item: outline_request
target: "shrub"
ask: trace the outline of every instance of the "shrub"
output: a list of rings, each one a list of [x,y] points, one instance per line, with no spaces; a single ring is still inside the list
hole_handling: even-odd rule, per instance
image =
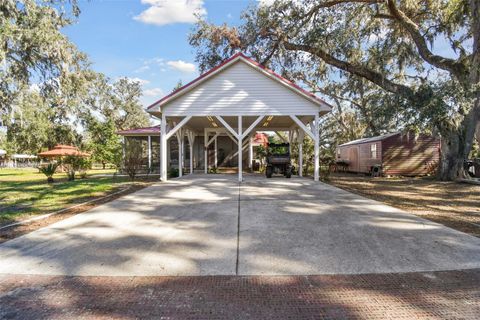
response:
[[[68,180],[72,181],[75,179],[75,175],[76,171],[80,171],[81,177],[84,178],[86,177],[86,169],[88,169],[91,165],[91,163],[87,158],[75,156],[68,156],[63,159],[62,164],[64,164],[66,168]]]
[[[124,169],[132,181],[134,180],[142,165],[142,145],[140,141],[136,140],[126,141],[125,148]]]
[[[55,173],[58,166],[58,164],[56,163],[49,163],[48,165],[41,167],[39,167],[39,171],[44,174],[46,175],[48,184],[49,183],[53,183],[54,181],[53,176]]]
[[[169,172],[168,173],[168,177],[170,178],[174,178],[179,176],[179,170],[175,168],[170,168]]]

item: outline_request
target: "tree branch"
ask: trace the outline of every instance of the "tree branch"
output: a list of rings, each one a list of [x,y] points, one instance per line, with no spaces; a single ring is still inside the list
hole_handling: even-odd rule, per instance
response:
[[[410,97],[415,93],[410,87],[392,82],[383,75],[364,66],[358,65],[345,61],[339,59],[329,54],[325,51],[319,48],[306,45],[297,44],[286,41],[282,43],[287,50],[307,52],[321,59],[326,63],[342,70],[364,78],[379,86],[389,92],[402,95],[406,97]]]
[[[310,18],[314,13],[320,9],[325,8],[329,8],[337,5],[340,4],[357,3],[372,4],[384,3],[386,1],[384,0],[331,0],[333,1],[328,1],[322,2],[317,5],[316,5],[309,10],[306,14],[300,17],[301,19],[306,18]]]
[[[443,57],[432,53],[429,49],[426,40],[422,35],[417,24],[410,19],[405,13],[398,9],[395,3],[395,0],[387,0],[387,6],[392,17],[404,27],[410,35],[416,46],[421,57],[430,64],[436,67],[450,72],[458,78],[463,80],[467,74],[468,76],[468,70],[465,65],[453,59]]]

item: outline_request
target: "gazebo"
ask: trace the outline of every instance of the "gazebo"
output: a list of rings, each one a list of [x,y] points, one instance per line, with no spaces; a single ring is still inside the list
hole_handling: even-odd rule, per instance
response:
[[[161,180],[166,182],[168,168],[178,157],[179,176],[182,176],[185,158],[189,159],[189,170],[191,174],[196,169],[203,169],[206,174],[211,167],[219,167],[226,163],[238,167],[238,180],[243,181],[243,166],[252,166],[253,146],[259,132],[286,132],[285,140],[290,143],[299,143],[299,175],[303,176],[303,140],[307,136],[314,141],[314,180],[319,181],[319,118],[331,110],[331,106],[323,100],[270,70],[241,53],[237,53],[218,66],[152,104],[146,110],[152,115],[160,119],[160,127],[142,128],[118,132],[124,136],[147,136],[150,151],[153,138],[159,144],[158,153]],[[190,147],[185,151],[186,143]],[[151,162],[151,150],[149,160]]]
[[[39,153],[37,157],[48,158],[59,158],[67,156],[70,156],[87,157],[91,155],[88,153],[83,152],[79,151],[77,147],[66,145],[56,145],[53,149],[43,152]]]

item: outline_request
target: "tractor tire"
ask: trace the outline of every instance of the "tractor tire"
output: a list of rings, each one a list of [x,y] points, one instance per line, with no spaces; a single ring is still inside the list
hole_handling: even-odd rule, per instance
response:
[[[266,170],[266,176],[267,178],[271,178],[273,173],[273,168],[271,167],[267,167]]]
[[[286,179],[287,178],[291,178],[292,174],[292,169],[291,168],[287,169],[287,170],[285,174]]]

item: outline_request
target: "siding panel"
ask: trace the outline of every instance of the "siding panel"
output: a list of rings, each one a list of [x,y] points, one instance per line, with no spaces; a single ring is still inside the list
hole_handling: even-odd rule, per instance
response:
[[[268,77],[240,60],[234,64],[191,90],[180,97],[166,104],[163,111],[168,116],[201,115],[240,115],[284,115],[288,114],[307,115],[313,115],[319,112],[319,106],[278,82]]]
[[[413,134],[408,135],[399,135],[388,138],[383,141],[383,172],[388,175],[422,175],[427,174],[429,165],[439,161],[440,155],[440,141],[438,138],[426,135],[421,135],[415,138]]]

